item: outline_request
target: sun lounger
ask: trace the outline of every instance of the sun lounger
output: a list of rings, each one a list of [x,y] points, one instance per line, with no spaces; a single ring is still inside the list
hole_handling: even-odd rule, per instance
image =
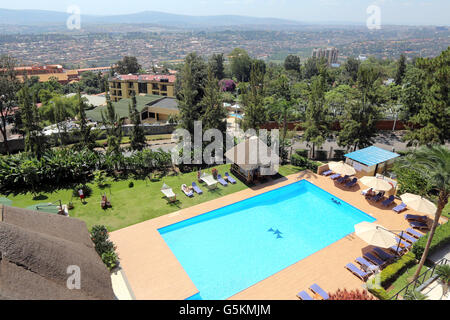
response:
[[[309,287],[309,288],[314,294],[320,297],[324,300],[328,300],[329,299],[329,295],[320,287],[316,284],[314,284]]]
[[[413,244],[419,240],[417,239],[416,238],[409,235],[405,232],[403,232],[403,234],[401,236],[403,239]]]
[[[370,199],[371,201],[378,202],[384,197],[384,193],[383,192],[379,192],[378,194],[371,198]]]
[[[393,253],[394,253],[399,256],[402,256],[407,251],[406,248],[396,245],[389,248]]]
[[[377,266],[366,259],[362,257],[359,257],[354,260],[360,265],[361,265],[362,269],[367,272],[371,272],[372,273],[375,268],[378,268],[378,266]]]
[[[380,267],[384,267],[386,264],[386,262],[378,258],[373,254],[370,252],[368,252],[363,255],[365,259],[369,260],[371,262]]]
[[[414,230],[414,229],[409,228],[405,231],[409,234],[413,236],[418,239],[419,239],[425,236],[425,235],[422,234]]]
[[[171,202],[177,201],[176,200],[176,195],[170,187],[165,184],[164,184],[161,190],[161,191],[167,199]]]
[[[198,185],[194,182],[193,181],[192,186],[194,190],[197,194],[203,194],[203,192]]]
[[[394,201],[395,200],[395,196],[393,195],[390,196],[390,197],[382,202],[382,205],[386,207],[390,206]]]
[[[405,210],[407,209],[407,205],[403,203],[401,203],[401,204],[392,209],[394,211],[398,213],[400,213]]]
[[[408,250],[413,246],[409,243],[403,240],[402,240],[398,237],[396,237],[396,239],[399,243],[400,241],[400,246]]]
[[[192,197],[194,196],[194,192],[188,188],[186,184],[183,184],[181,187],[181,189],[186,196],[188,197]]]
[[[382,260],[387,261],[394,260],[395,258],[395,256],[393,256],[388,253],[387,253],[380,248],[376,247],[373,250],[377,256],[378,255]]]
[[[429,219],[428,218],[427,216],[411,215],[407,214],[404,216],[406,220],[410,221],[425,222]]]
[[[363,281],[367,281],[366,280],[370,275],[371,274],[364,271],[363,271],[351,263],[350,263],[345,266],[346,270],[347,269]]]
[[[335,180],[341,177],[341,175],[339,174],[333,174],[335,175],[331,175],[330,178],[333,180]]]
[[[228,172],[225,172],[225,177],[227,177],[227,180],[232,184],[236,184],[236,180],[232,177],[230,176]]]
[[[201,178],[202,181],[206,183],[209,189],[215,189],[217,186],[218,181],[214,179],[212,175],[203,175]]]
[[[332,174],[334,172],[331,170],[329,170],[322,173],[323,176],[328,176]]]
[[[351,188],[357,184],[358,180],[359,179],[355,178],[353,180],[346,183],[346,187],[349,188]]]
[[[348,180],[350,176],[346,175],[345,176],[337,179],[337,182],[340,184],[344,184]]]
[[[302,291],[298,293],[297,296],[299,299],[307,301],[310,300],[314,300],[306,291]]]
[[[422,222],[412,221],[409,222],[409,223],[411,227],[416,229],[423,230],[428,230],[429,228],[427,224]]]
[[[220,184],[224,186],[227,186],[228,184],[223,178],[220,174],[218,174],[217,179]]]

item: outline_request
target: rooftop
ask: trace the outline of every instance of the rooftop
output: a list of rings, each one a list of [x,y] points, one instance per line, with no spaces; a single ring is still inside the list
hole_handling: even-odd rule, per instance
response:
[[[398,154],[373,146],[367,148],[356,151],[345,155],[345,157],[353,160],[368,166],[373,166],[378,164],[383,163],[401,156]]]

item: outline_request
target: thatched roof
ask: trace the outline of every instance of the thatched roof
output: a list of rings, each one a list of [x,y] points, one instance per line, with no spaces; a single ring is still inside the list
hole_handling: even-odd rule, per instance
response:
[[[91,240],[85,223],[76,219],[18,208],[9,207],[0,205],[0,299],[36,299],[51,300],[74,299],[115,299],[111,282],[110,274],[98,255]],[[72,290],[67,288],[67,281],[70,276],[67,272],[68,266],[79,266],[81,274],[81,288]]]
[[[248,171],[256,169],[262,166],[270,166],[270,164],[279,163],[279,158],[276,154],[272,153],[272,149],[266,145],[262,140],[255,136],[247,138],[242,142],[226,152],[225,155],[227,159],[238,165],[243,169]],[[261,156],[262,154],[264,158]],[[270,159],[270,161],[266,160]]]

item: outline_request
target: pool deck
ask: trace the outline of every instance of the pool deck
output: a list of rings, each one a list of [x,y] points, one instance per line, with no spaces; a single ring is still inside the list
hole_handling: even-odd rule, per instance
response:
[[[110,238],[117,246],[122,268],[137,300],[182,300],[197,294],[198,290],[188,276],[157,230],[161,228],[234,203],[304,179],[325,190],[377,219],[376,223],[381,225],[390,230],[406,230],[409,226],[401,214],[397,214],[392,211],[393,205],[388,208],[382,207],[381,203],[375,205],[370,203],[361,195],[361,190],[366,187],[358,185],[350,190],[338,186],[329,178],[319,176],[310,172],[302,172],[232,194],[119,230],[111,233]],[[352,262],[364,252],[370,248],[366,243],[352,233],[344,238],[242,291],[229,299],[246,300],[256,299],[269,300],[282,300],[297,299],[296,294],[300,291],[307,290],[310,285],[317,282],[326,292],[333,292],[338,289],[361,289],[363,282],[343,267],[348,263]],[[412,210],[407,210],[411,214],[417,214]]]

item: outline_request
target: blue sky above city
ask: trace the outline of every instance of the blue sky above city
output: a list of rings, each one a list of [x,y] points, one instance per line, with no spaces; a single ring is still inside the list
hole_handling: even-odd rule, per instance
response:
[[[436,25],[450,25],[450,0],[444,0],[188,0],[173,0],[169,1],[153,0],[129,0],[125,1],[105,0],[64,0],[60,1],[50,0],[23,0],[12,2],[1,0],[0,7],[10,9],[36,9],[58,11],[66,11],[69,6],[76,5],[80,7],[82,14],[109,15],[131,13],[150,10],[179,14],[198,15],[209,15],[230,14],[260,17],[272,17],[289,19],[307,22],[339,21],[344,22],[357,22],[364,23],[368,16],[366,12],[367,7],[374,4],[381,8],[381,16],[383,24]]]

